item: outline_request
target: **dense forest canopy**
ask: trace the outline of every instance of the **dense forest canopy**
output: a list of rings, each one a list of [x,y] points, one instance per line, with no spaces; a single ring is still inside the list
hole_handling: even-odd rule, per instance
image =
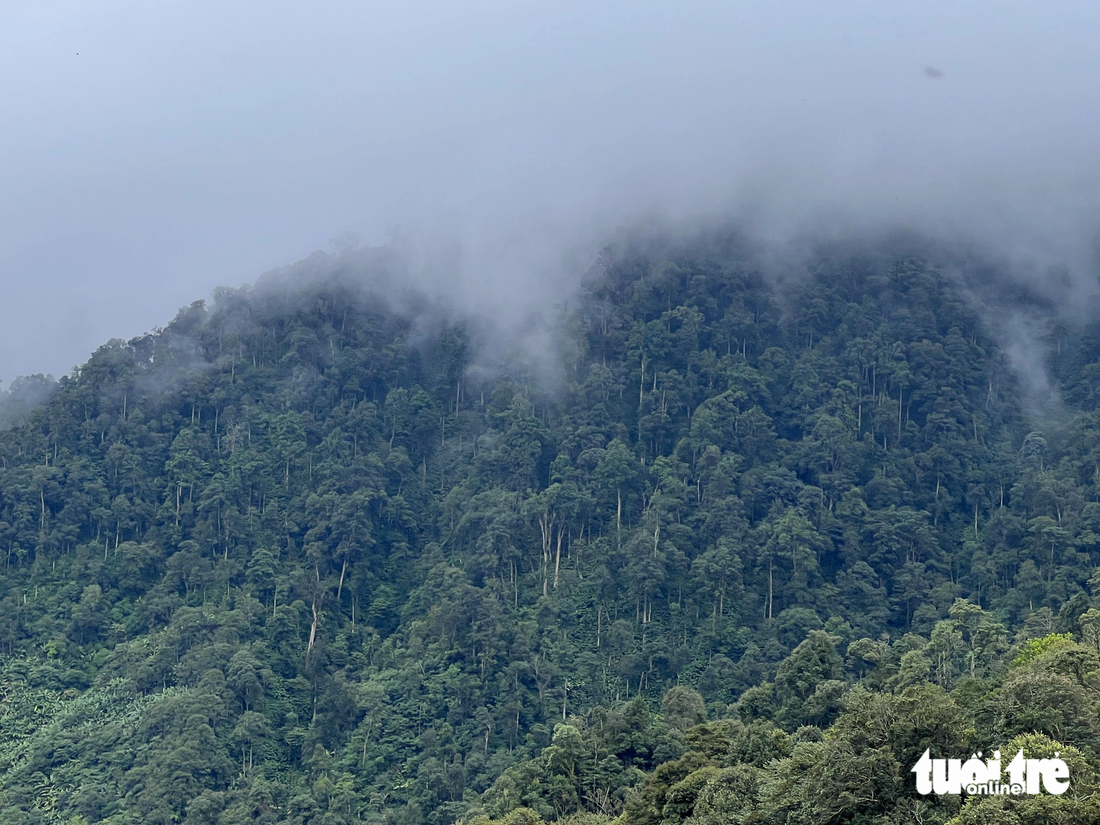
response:
[[[311,259],[285,274],[190,305],[161,331],[104,346],[70,376],[22,384],[46,403],[6,406],[0,459],[0,823],[532,823],[710,825],[720,823],[1095,822],[1100,742],[1100,420],[1096,409],[1100,324],[1062,319],[1047,297],[943,258],[870,246],[819,249],[799,274],[776,278],[733,230],[673,238],[628,237],[605,249],[575,296],[555,309],[556,349],[540,353],[488,354],[486,321],[445,311],[440,302],[387,289],[384,252]],[[926,748],[947,757],[1018,745],[1039,756],[1062,752],[1074,780],[1064,797],[919,797],[908,770]],[[1008,317],[1028,318],[1041,382],[1011,356]]]

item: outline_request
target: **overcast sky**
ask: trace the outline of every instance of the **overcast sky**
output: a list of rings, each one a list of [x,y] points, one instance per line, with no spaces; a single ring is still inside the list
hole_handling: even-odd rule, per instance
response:
[[[597,234],[646,211],[706,212],[730,203],[751,204],[775,231],[821,214],[859,222],[896,221],[935,231],[961,229],[1084,266],[1079,252],[1094,240],[1100,141],[1100,3],[825,1],[603,2],[279,2],[7,0],[0,10],[0,378],[41,371],[64,374],[110,337],[129,337],[170,320],[180,306],[309,254],[350,230],[372,245],[396,225],[484,238],[540,235],[544,248],[577,231]]]

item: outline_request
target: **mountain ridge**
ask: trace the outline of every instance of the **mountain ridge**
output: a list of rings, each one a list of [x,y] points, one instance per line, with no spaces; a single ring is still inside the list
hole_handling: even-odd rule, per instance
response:
[[[21,423],[0,435],[1,641],[9,702],[27,711],[28,729],[4,734],[0,816],[46,822],[384,822],[440,825],[480,815],[621,816],[627,825],[670,814],[645,795],[669,771],[717,793],[744,762],[722,763],[744,736],[796,737],[766,752],[785,765],[822,730],[848,723],[863,689],[887,703],[949,690],[961,714],[976,712],[975,693],[1001,690],[1019,645],[1058,632],[1084,642],[1100,539],[1092,325],[1063,323],[1042,365],[1067,405],[1038,429],[1013,361],[958,280],[925,258],[858,249],[819,257],[800,280],[777,282],[731,232],[608,247],[563,316],[558,381],[548,385],[526,356],[482,358],[486,325],[430,298],[383,299],[335,257],[290,269],[291,289],[266,281],[190,305],[162,330],[102,347]],[[590,776],[559,760],[579,742],[612,760]],[[1091,720],[1063,744],[1094,760]],[[601,718],[631,741],[620,748],[592,735]],[[1013,294],[1019,313],[1043,317],[1042,299]],[[97,735],[76,734],[99,714]]]

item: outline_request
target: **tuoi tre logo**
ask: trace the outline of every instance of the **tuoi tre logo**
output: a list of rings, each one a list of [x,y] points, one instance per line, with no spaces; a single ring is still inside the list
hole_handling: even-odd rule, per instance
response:
[[[926,750],[910,771],[916,775],[917,792],[923,795],[931,793],[939,795],[966,793],[970,795],[1002,795],[1039,794],[1044,790],[1051,794],[1060,795],[1069,788],[1069,768],[1055,751],[1055,758],[1026,759],[1021,748],[1007,767],[1007,782],[1003,779],[1000,750],[994,751],[992,759],[982,762],[980,751],[964,762],[958,759],[935,759],[930,757],[930,748]]]

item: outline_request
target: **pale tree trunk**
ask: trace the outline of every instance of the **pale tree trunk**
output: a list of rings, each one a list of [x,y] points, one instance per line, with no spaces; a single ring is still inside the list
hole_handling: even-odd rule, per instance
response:
[[[565,529],[564,524],[559,524],[557,529],[555,559],[554,576],[553,586],[556,591],[559,583],[560,563],[563,534]]]
[[[347,555],[345,554],[344,558],[338,586],[338,590],[337,599],[339,603],[342,592],[342,587],[344,582],[347,565]]]
[[[622,510],[621,491],[621,487],[617,491],[617,549],[621,551],[621,514]]]
[[[547,511],[540,514],[538,518],[541,533],[542,547],[543,596],[548,596],[548,572],[549,562],[553,537],[553,528],[555,524],[556,517]]]
[[[313,617],[307,649],[306,660],[308,664],[310,654],[315,643],[317,629],[319,622],[319,615],[317,610],[316,599],[314,599],[312,606],[312,613]]]

